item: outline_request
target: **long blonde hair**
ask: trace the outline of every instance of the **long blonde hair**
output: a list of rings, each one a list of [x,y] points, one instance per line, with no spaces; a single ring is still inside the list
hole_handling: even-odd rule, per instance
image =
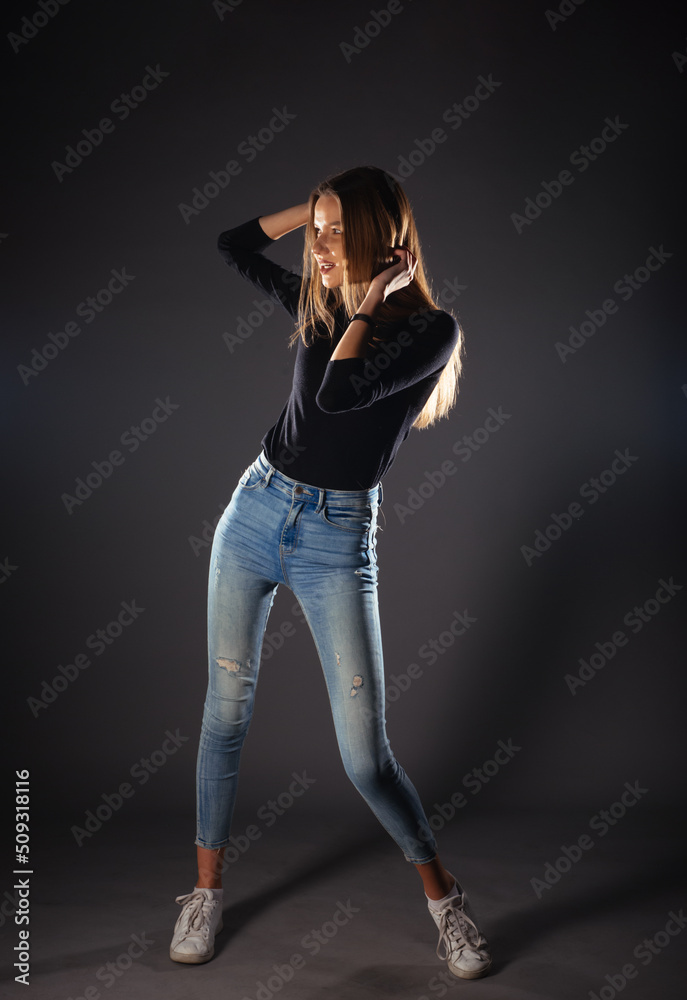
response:
[[[373,277],[392,262],[387,248],[405,244],[418,261],[412,282],[401,289],[390,294],[380,306],[376,318],[379,328],[403,319],[418,311],[441,309],[451,314],[458,324],[459,333],[456,346],[433,391],[413,425],[419,429],[428,427],[447,415],[456,402],[465,349],[463,329],[454,313],[437,304],[423,266],[422,250],[410,203],[400,184],[388,172],[373,166],[359,166],[327,178],[312,191],[309,198],[309,218],[306,225],[303,252],[303,272],[296,329],[289,342],[290,347],[300,337],[307,346],[307,334],[333,337],[335,326],[335,311],[343,306],[349,317],[360,309]],[[318,271],[313,265],[313,246],[316,240],[314,221],[315,206],[319,197],[333,194],[341,204],[344,266],[342,285],[328,290],[322,285]],[[326,328],[328,334],[319,333],[317,324]],[[377,333],[370,343],[383,342]]]

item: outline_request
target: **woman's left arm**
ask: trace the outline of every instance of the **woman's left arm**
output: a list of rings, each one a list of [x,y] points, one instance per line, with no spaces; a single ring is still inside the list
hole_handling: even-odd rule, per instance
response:
[[[447,363],[456,345],[460,330],[454,317],[444,312],[420,309],[406,317],[399,329],[379,351],[376,359],[368,359],[368,348],[373,332],[372,326],[363,320],[352,320],[330,358],[316,400],[322,411],[333,413],[366,407],[383,397],[402,390],[432,374]],[[374,319],[380,305],[390,294],[412,281],[417,264],[416,257],[405,247],[391,249],[401,259],[373,279],[359,312],[367,314]]]
[[[367,354],[367,348],[374,329],[365,320],[355,319],[350,322],[336,348],[332,354],[330,360],[339,360],[355,358],[365,358]],[[364,299],[358,312],[368,315],[375,320],[381,304],[384,300],[383,292],[379,287],[371,285]]]
[[[368,315],[375,319],[380,306],[391,293],[407,285],[413,279],[418,261],[406,246],[390,248],[393,254],[399,258],[398,262],[387,267],[371,281],[368,291],[358,312]],[[339,360],[351,358],[365,358],[369,341],[372,334],[372,327],[365,320],[353,320],[346,329],[330,360]]]
[[[443,369],[449,361],[458,342],[460,331],[459,323],[450,313],[423,308],[412,313],[389,334],[372,359],[362,356],[355,356],[329,361],[316,397],[317,406],[326,413],[336,413],[368,407],[383,398],[402,391]]]

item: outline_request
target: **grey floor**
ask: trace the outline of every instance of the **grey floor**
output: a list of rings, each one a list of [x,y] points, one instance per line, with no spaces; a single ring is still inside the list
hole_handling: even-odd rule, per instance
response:
[[[479,981],[454,980],[436,955],[437,933],[427,909],[419,878],[375,820],[352,834],[344,816],[336,820],[302,814],[284,817],[248,846],[225,875],[224,930],[218,935],[214,960],[201,966],[183,966],[168,959],[169,940],[178,911],[174,896],[190,891],[195,880],[189,832],[193,817],[117,818],[110,821],[107,837],[94,837],[80,848],[58,836],[36,848],[31,903],[31,989],[13,982],[12,949],[18,938],[6,905],[2,925],[2,995],[57,1000],[145,998],[149,1000],[271,1000],[273,996],[302,1000],[324,996],[341,1000],[387,997],[427,1000],[449,994],[512,1000],[541,998],[663,1000],[685,998],[687,928],[666,933],[671,911],[683,918],[687,904],[683,838],[675,820],[655,814],[636,815],[606,832],[551,888],[536,895],[531,882],[587,829],[588,816],[569,814],[555,816],[493,813],[455,819],[437,834],[442,859],[467,889],[495,959],[490,975]]]

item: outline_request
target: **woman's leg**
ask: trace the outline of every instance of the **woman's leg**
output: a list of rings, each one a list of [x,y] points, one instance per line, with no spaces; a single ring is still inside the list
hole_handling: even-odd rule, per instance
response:
[[[423,864],[416,864],[415,866],[422,880],[425,893],[429,899],[436,900],[443,898],[449,892],[456,882],[455,878],[445,868],[437,854],[434,859]]]
[[[255,531],[260,531],[259,516],[253,494],[240,494],[238,508],[231,503],[216,528],[210,559],[208,605],[208,637],[209,677],[200,736],[196,773],[197,817],[196,839],[199,873],[198,886],[220,887],[223,849],[228,844],[236,796],[241,752],[252,716],[264,633],[278,584],[265,576],[264,563],[269,561],[254,547]],[[259,546],[264,547],[267,539],[263,535]]]
[[[375,536],[378,504],[349,505],[344,500],[331,502],[320,512],[312,502],[303,509],[297,550],[285,560],[289,584],[299,600],[317,648],[326,681],[339,748],[346,773],[386,830],[401,848],[407,861],[417,864],[432,862],[436,856],[436,843],[416,789],[392,751],[386,732],[384,670],[377,590],[377,571]],[[429,871],[442,874],[437,861]]]
[[[223,865],[225,848],[211,849],[197,846],[197,855],[198,877],[196,884],[196,888],[208,888],[215,889],[222,888]]]
[[[241,750],[252,716],[263,636],[280,577],[278,566],[278,545],[281,508],[260,489],[265,475],[254,462],[244,473],[216,529],[210,558],[208,605],[209,678],[197,760],[197,823],[196,836],[198,876],[193,892],[176,898],[182,909],[175,926],[169,956],[176,962],[200,964],[213,958],[215,933],[222,929],[222,895],[221,880],[224,850],[229,838],[236,795]]]
[[[296,591],[316,644],[325,676],[341,755],[347,774],[380,821],[421,875],[431,915],[440,934],[436,955],[447,962],[451,974],[468,980],[484,976],[492,965],[487,942],[478,927],[466,893],[438,857],[435,840],[415,788],[392,752],[386,733],[383,656],[377,596],[377,572],[375,544],[376,510],[374,502],[368,509],[355,510],[355,505],[325,508],[323,524],[313,519],[320,515],[310,508],[301,527],[301,562],[309,569],[289,576],[299,582]]]

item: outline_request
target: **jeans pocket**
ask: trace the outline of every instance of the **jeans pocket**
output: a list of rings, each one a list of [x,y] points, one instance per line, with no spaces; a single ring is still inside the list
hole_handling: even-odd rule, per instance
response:
[[[321,512],[321,517],[326,523],[342,530],[362,532],[367,530],[370,526],[372,518],[372,509],[370,504],[345,506],[325,504]]]
[[[243,490],[248,490],[255,489],[263,483],[265,475],[254,463],[246,469],[242,475],[238,483],[238,487]]]

